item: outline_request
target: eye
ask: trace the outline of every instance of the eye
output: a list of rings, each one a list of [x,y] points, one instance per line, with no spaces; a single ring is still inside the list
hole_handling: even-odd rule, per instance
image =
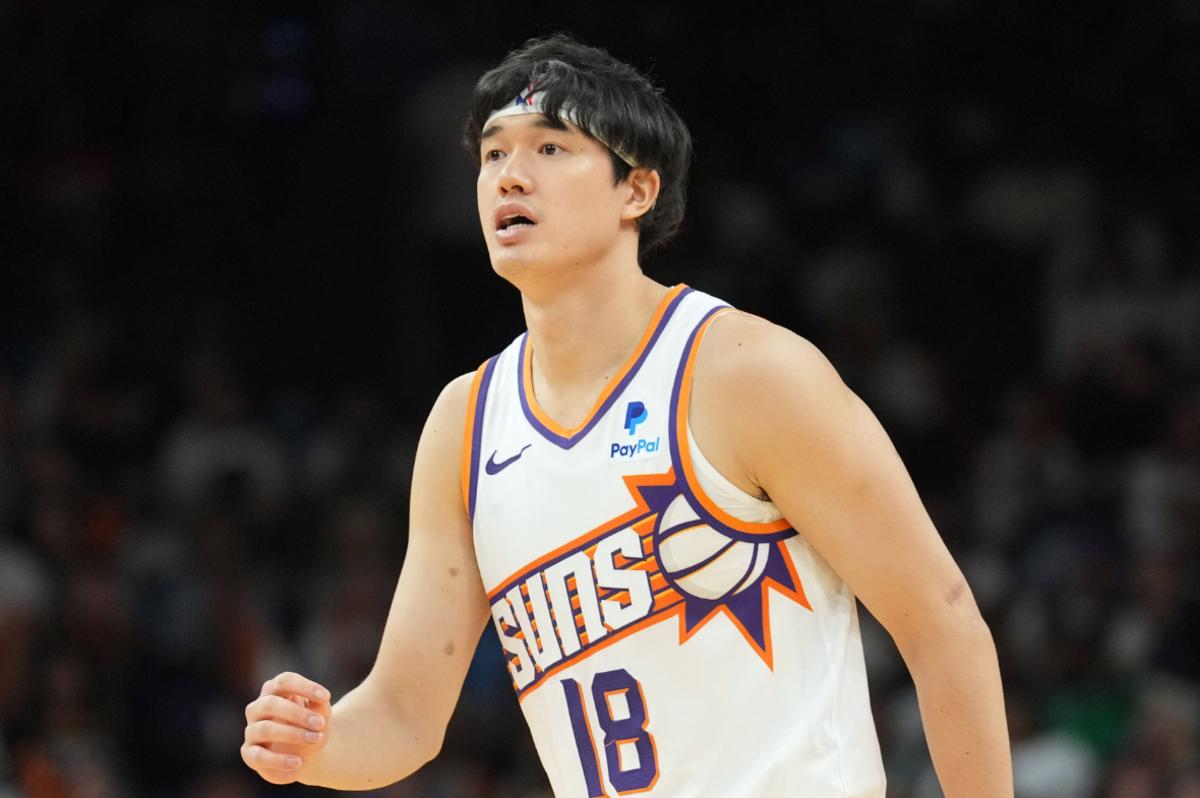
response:
[[[483,160],[486,162],[493,162],[499,160],[503,155],[503,151],[496,149],[484,151]]]
[[[558,144],[551,143],[542,144],[542,152],[549,155],[554,155],[559,153],[562,151]]]

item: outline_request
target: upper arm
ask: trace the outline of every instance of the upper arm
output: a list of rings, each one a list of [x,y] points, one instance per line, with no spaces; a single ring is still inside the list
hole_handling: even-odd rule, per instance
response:
[[[451,714],[488,615],[488,606],[476,563],[471,529],[460,491],[460,458],[472,375],[467,374],[451,382],[441,393],[427,420],[417,448],[412,482],[408,547],[375,665],[369,678],[410,718],[433,723],[439,735]]]
[[[962,611],[975,618],[978,613],[964,579],[928,515],[908,473],[886,432],[866,404],[845,385],[829,362],[812,344],[784,329],[744,314],[731,314],[712,328],[701,349],[691,416],[729,420],[717,436],[721,443],[732,443],[737,453],[734,465],[744,479],[763,489],[793,526],[826,561],[891,634],[903,653],[940,628],[933,620],[953,621]]]

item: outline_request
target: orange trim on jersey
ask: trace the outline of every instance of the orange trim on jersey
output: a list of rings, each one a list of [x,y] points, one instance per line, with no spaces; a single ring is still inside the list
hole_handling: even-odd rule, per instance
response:
[[[636,485],[647,486],[664,486],[674,484],[675,480],[673,471],[669,471],[665,474],[657,475],[627,475],[622,477],[631,494],[636,499],[636,505],[624,514],[608,521],[553,550],[544,556],[513,573],[487,594],[489,602],[518,580],[522,580],[551,561],[575,549],[584,550],[584,546],[595,539],[629,525],[651,511],[649,507],[636,489]]]
[[[773,671],[773,639],[770,626],[769,599],[768,591],[772,589],[792,599],[807,609],[812,610],[785,541],[777,541],[767,545],[778,546],[796,589],[791,589],[768,577],[753,589],[759,589],[763,615],[765,648],[759,646],[734,613],[726,605],[719,605],[694,624],[689,633],[686,628],[686,609],[684,597],[669,584],[654,592],[654,602],[650,613],[640,620],[607,635],[605,639],[572,656],[567,657],[536,676],[528,686],[517,691],[519,702],[546,682],[550,677],[567,668],[573,667],[605,648],[639,631],[677,616],[679,625],[679,645],[685,643],[718,614],[723,613],[752,649]]]
[[[532,372],[532,346],[527,345],[524,349],[524,360],[522,366],[523,383],[525,396],[531,411],[540,423],[559,436],[571,438],[587,426],[624,378],[638,361],[648,345],[672,301],[688,287],[681,283],[670,289],[660,302],[648,324],[640,341],[635,350],[622,367],[607,383],[591,409],[582,421],[573,428],[564,427],[551,418],[540,406],[537,400],[533,385]]]
[[[607,635],[593,643],[580,626],[582,619],[578,614],[578,595],[571,600],[571,619],[579,636],[582,650],[562,659],[547,669],[537,673],[530,684],[517,690],[519,702],[554,675],[578,664],[592,655],[638,631],[677,616],[679,620],[679,644],[683,644],[721,611],[769,668],[773,668],[773,651],[768,592],[774,590],[812,611],[786,541],[775,541],[766,545],[777,546],[794,588],[784,585],[769,576],[751,588],[759,591],[765,646],[760,646],[732,610],[722,604],[687,629],[685,596],[671,585],[653,554],[649,552],[645,560],[628,565],[625,570],[642,570],[649,573],[652,604],[647,615],[627,626],[614,630],[606,624]],[[589,552],[591,557],[601,537],[626,526],[639,531],[644,541],[654,531],[653,515],[637,487],[652,485],[666,486],[676,483],[673,470],[661,475],[631,475],[622,477],[637,505],[624,514],[563,545],[512,575],[488,594],[489,602],[517,585],[532,623],[533,615],[526,580],[549,562],[573,550]],[[598,602],[619,596],[628,596],[628,588],[597,589]],[[538,642],[526,640],[520,630],[511,630],[531,651],[531,660],[536,671],[538,667],[530,648]],[[552,626],[558,622],[551,607]],[[530,628],[537,638],[542,630]]]
[[[691,493],[711,515],[723,524],[735,530],[750,534],[772,534],[791,529],[790,523],[783,518],[773,522],[761,523],[742,520],[725,511],[705,493],[695,472],[687,436],[687,420],[696,358],[703,338],[713,321],[734,309],[725,307],[714,313],[698,330],[688,354],[679,392],[679,398],[674,421],[678,451],[683,470],[683,477]]]
[[[471,384],[468,400],[461,457],[460,485],[465,509],[470,515],[470,484],[474,474],[474,453],[472,448],[474,429],[474,423],[481,382],[487,366],[487,360],[476,371]]]
[[[576,665],[594,654],[636,632],[653,625],[667,620],[682,612],[683,598],[674,592],[674,598],[680,607],[668,606],[669,611],[660,611],[656,609],[652,614],[641,620],[610,634],[603,640],[593,645],[583,653],[562,660],[536,676],[534,681],[518,694],[518,702],[523,701],[526,696],[547,682],[550,677],[565,669]]]
[[[622,688],[612,691],[606,691],[603,693],[608,713],[610,718],[615,718],[611,701],[611,697],[619,693],[623,694],[627,694],[630,688],[626,688]],[[627,696],[625,701],[628,701]]]
[[[687,632],[685,617],[680,613],[680,646],[685,643],[719,613],[723,613],[751,647],[764,661],[769,669],[773,670],[773,639],[771,631],[768,590],[772,588],[811,611],[811,606],[807,598],[785,541],[777,541],[767,545],[778,546],[791,578],[796,586],[794,590],[783,585],[773,578],[765,578],[759,586],[765,648],[760,646],[729,607],[723,603],[716,607],[693,625],[691,632]]]

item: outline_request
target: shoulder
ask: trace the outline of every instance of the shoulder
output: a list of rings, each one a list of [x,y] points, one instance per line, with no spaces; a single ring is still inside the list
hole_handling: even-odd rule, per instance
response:
[[[834,398],[845,389],[844,383],[826,356],[811,342],[791,330],[740,310],[720,315],[706,332],[698,353],[695,372],[696,390],[736,399],[738,404],[767,407],[781,398],[790,404]]]
[[[475,390],[474,385],[477,372],[469,372],[454,378],[443,387],[430,412],[429,422],[438,422],[438,426],[447,425],[451,420],[456,421],[458,425],[457,432],[461,433],[463,423],[470,401]]]
[[[459,375],[448,382],[441,391],[435,405],[446,405],[452,408],[465,409],[474,388],[474,384],[481,370],[477,370]]]
[[[723,312],[706,331],[696,358],[689,409],[693,434],[710,461],[739,487],[753,495],[770,491],[767,482],[772,463],[781,458],[797,459],[817,466],[823,455],[826,434],[841,427],[856,400],[824,354],[810,342],[786,328],[745,312]]]
[[[475,373],[467,373],[455,378],[444,386],[430,411],[418,442],[414,466],[412,495],[414,508],[433,506],[440,507],[446,516],[458,514],[461,509],[463,450],[471,398],[475,388]]]
[[[477,389],[477,371],[457,376],[444,386],[434,403],[425,422],[418,446],[418,462],[422,462],[422,450],[436,454],[436,461],[454,465],[454,474],[458,471],[459,454],[462,450],[473,399]]]

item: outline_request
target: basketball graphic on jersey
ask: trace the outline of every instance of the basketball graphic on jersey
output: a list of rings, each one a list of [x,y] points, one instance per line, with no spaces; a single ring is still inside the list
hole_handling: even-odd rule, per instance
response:
[[[714,601],[737,594],[755,583],[763,573],[769,560],[771,544],[736,540],[703,521],[693,509],[685,495],[679,494],[661,515],[655,531],[655,546],[662,571],[670,583],[683,592],[693,597]]]

